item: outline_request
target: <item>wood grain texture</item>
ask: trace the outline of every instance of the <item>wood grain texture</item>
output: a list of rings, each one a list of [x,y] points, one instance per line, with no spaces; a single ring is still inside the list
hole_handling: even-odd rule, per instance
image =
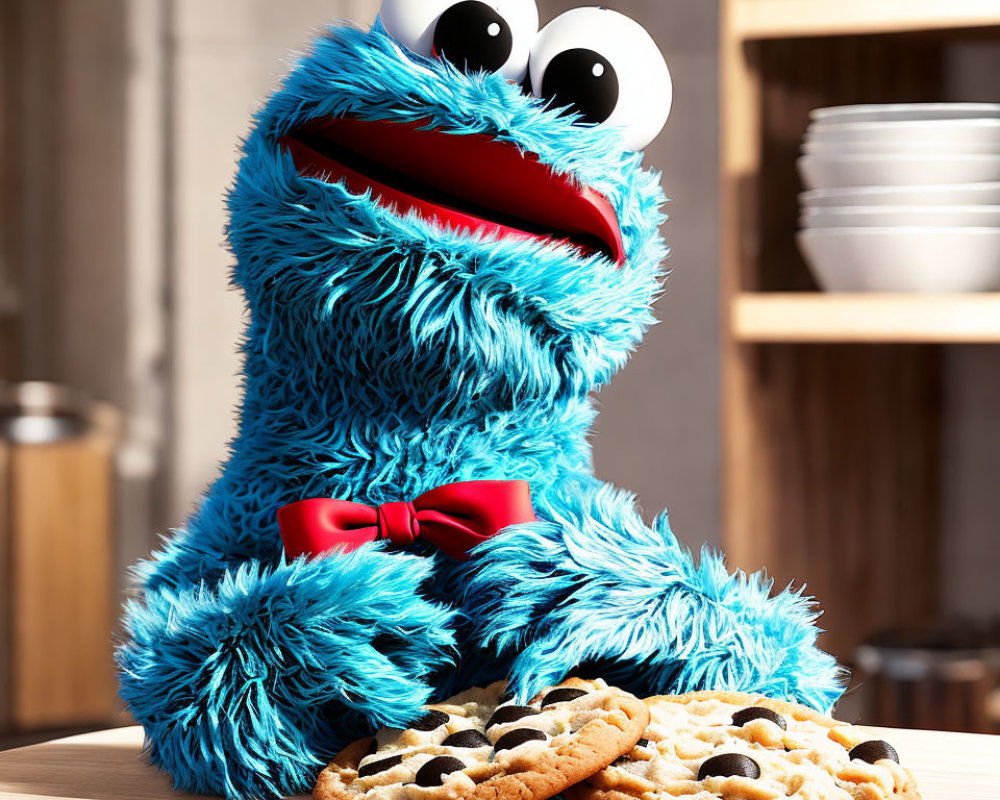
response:
[[[721,9],[722,29],[720,48],[722,86],[720,95],[721,141],[720,276],[721,306],[724,310],[738,292],[756,290],[756,265],[759,261],[759,182],[762,153],[762,89],[759,64],[759,47],[734,35],[733,2],[724,2]],[[753,491],[754,475],[745,467],[754,457],[752,397],[749,388],[753,351],[732,337],[727,316],[722,314],[723,373],[722,378],[722,487],[724,520],[723,541],[734,564],[746,564],[752,555],[751,541],[736,528],[735,521],[744,513],[745,505],[760,496]]]
[[[747,39],[826,36],[852,34],[886,33],[994,26],[1000,26],[1000,6],[994,0],[862,0],[733,0],[733,27],[738,36]]]
[[[173,791],[168,777],[147,765],[142,754],[143,736],[141,728],[123,728],[53,742],[0,754],[0,798],[24,800],[181,800],[188,796]],[[902,763],[915,774],[924,800],[996,800],[1000,776],[1000,737],[992,736],[901,730],[874,730],[876,735],[891,742],[900,753]]]
[[[752,415],[747,420],[748,458],[733,468],[743,471],[750,492],[736,502],[728,533],[736,543],[740,566],[754,570],[766,568],[778,586],[805,584],[808,593],[818,598],[823,609],[821,645],[845,661],[852,660],[855,646],[883,629],[901,624],[919,624],[935,615],[938,600],[940,384],[937,378],[940,352],[932,348],[875,346],[773,346],[756,348],[747,377]]]
[[[112,443],[107,437],[97,435],[40,446],[14,446],[11,451],[12,611],[11,686],[13,690],[12,720],[15,727],[26,729],[110,721],[117,707],[111,636],[115,612],[112,504]]]
[[[848,312],[843,305],[827,306],[841,317],[812,336],[806,325],[822,326],[825,320],[800,304],[817,298],[817,288],[795,244],[800,185],[795,164],[811,109],[825,105],[941,99],[944,51],[941,39],[923,35],[746,41],[740,19],[749,0],[728,0],[723,13],[722,274],[724,319],[724,546],[733,565],[750,570],[766,569],[778,586],[804,583],[824,608],[822,647],[850,662],[856,646],[881,628],[928,619],[936,611],[938,598],[939,460],[941,374],[940,353],[934,347],[812,344],[853,341],[847,325],[866,314],[862,303]],[[790,323],[761,293],[800,293],[787,307],[800,312]],[[809,0],[781,0],[791,25],[817,6]]]
[[[11,721],[11,669],[12,665],[11,596],[7,588],[11,586],[12,571],[9,502],[9,469],[10,447],[5,441],[0,440],[0,732],[9,729]]]
[[[20,66],[23,61],[22,45],[19,28],[21,24],[18,3],[0,1],[0,379],[13,380],[20,378],[22,367],[21,359],[22,339],[19,321],[19,298],[14,290],[21,285],[21,251],[23,244],[19,235],[23,208],[17,126],[9,121],[18,119],[18,99],[20,95]]]
[[[135,727],[112,730],[65,739],[0,754],[0,798],[27,800],[156,800],[176,800],[189,796],[173,791],[170,777],[148,765],[142,753],[143,737],[142,728]]]

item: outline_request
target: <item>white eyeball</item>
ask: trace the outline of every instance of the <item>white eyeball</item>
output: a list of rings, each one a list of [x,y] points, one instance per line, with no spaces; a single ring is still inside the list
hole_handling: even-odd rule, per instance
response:
[[[672,79],[663,55],[648,32],[636,22],[618,12],[603,8],[588,7],[570,10],[556,18],[539,33],[530,58],[530,73],[533,95],[550,101],[550,107],[568,109],[580,115],[583,122],[602,127],[613,127],[621,131],[626,146],[634,150],[642,150],[660,133],[669,118],[673,97]]]
[[[498,72],[512,81],[520,82],[525,78],[531,47],[538,31],[539,19],[535,0],[459,0],[383,0],[380,12],[381,21],[387,32],[400,43],[419,55],[446,59],[465,72]]]

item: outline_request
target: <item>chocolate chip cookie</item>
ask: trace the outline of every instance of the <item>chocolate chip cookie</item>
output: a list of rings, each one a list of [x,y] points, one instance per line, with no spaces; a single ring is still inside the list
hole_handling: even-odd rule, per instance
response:
[[[749,800],[773,800],[790,797],[808,800],[920,800],[913,777],[899,765],[899,758],[892,746],[859,727],[841,723],[802,706],[739,693],[700,692],[686,695],[649,698],[645,701],[650,711],[651,723],[633,750],[610,766],[566,792],[569,800],[656,800],[676,797],[685,800],[712,800],[718,798]]]
[[[600,770],[634,747],[650,720],[645,703],[603,682],[571,679],[520,705],[505,695],[502,681],[485,688],[473,689],[431,707],[406,730],[383,728],[375,736],[351,744],[319,775],[312,797],[318,800],[545,800]]]

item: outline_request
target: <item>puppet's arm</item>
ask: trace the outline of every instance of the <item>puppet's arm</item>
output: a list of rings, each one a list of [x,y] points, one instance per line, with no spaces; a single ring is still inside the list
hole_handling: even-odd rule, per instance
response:
[[[308,792],[322,763],[348,738],[362,735],[373,724],[402,724],[417,716],[430,693],[426,678],[451,660],[453,612],[419,598],[417,589],[433,565],[433,560],[399,553],[388,555],[371,545],[359,551],[269,568],[252,561],[226,572],[216,585],[152,590],[126,609],[127,640],[118,650],[122,697],[146,731],[152,760],[173,774],[180,789],[196,793],[209,792],[245,800]]]
[[[486,644],[515,656],[510,676],[521,696],[529,696],[586,664],[624,687],[646,695],[711,688],[750,691],[798,701],[826,711],[842,693],[842,675],[833,658],[816,648],[815,612],[809,600],[788,590],[770,598],[771,583],[762,576],[729,575],[718,555],[705,551],[696,567],[689,552],[676,541],[663,516],[650,528],[641,520],[631,496],[586,478],[568,481],[556,498],[544,500],[539,515],[549,520],[514,528],[478,547],[474,574],[466,585],[463,606],[473,614]]]

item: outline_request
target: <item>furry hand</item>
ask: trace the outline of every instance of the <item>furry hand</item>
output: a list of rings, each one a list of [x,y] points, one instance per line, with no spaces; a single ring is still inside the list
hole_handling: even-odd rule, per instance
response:
[[[827,711],[842,692],[841,673],[833,658],[815,647],[818,630],[813,623],[817,617],[810,600],[789,590],[770,598],[771,583],[761,575],[728,574],[720,557],[706,550],[696,567],[688,551],[679,545],[662,516],[651,529],[642,522],[629,495],[586,481],[564,491],[558,506],[542,510],[549,522],[520,526],[477,548],[476,569],[466,585],[463,604],[477,619],[483,643],[514,657],[510,680],[522,699],[578,669],[596,669],[610,681],[644,695],[711,689],[744,690],[797,701]]]
[[[155,591],[127,607],[126,624],[130,639],[118,649],[123,698],[146,730],[154,763],[172,772],[180,789],[244,799],[283,796],[309,790],[322,763],[350,737],[381,723],[403,725],[417,716],[430,693],[426,678],[452,661],[454,613],[418,597],[416,589],[429,573],[431,560],[369,548],[266,570],[253,561],[227,574],[214,589],[196,588],[181,592]]]

